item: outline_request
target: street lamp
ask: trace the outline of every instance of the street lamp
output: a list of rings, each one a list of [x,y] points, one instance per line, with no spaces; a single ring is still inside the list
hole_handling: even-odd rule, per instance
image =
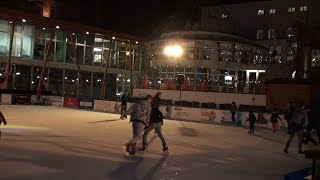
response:
[[[170,58],[170,57],[174,59],[176,59],[182,56],[183,54],[183,48],[182,50],[181,46],[177,45],[172,45],[170,46],[166,46],[164,50],[164,54]],[[180,106],[182,106],[181,99],[182,83],[183,85],[184,79],[184,75],[180,74],[178,76],[178,81],[180,88]],[[178,63],[179,65],[179,60]]]
[[[182,48],[180,47],[182,46],[176,45],[172,45],[170,46],[166,46],[164,50],[164,54],[168,56],[169,57],[178,58],[182,56],[183,52]]]

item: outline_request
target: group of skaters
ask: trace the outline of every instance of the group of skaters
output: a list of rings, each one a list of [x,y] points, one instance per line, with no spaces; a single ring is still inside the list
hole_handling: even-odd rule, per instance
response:
[[[320,142],[320,119],[319,112],[317,111],[313,108],[312,107],[297,103],[293,102],[290,102],[288,112],[285,114],[284,119],[286,119],[288,123],[288,131],[289,137],[286,144],[284,151],[286,153],[288,153],[288,150],[291,143],[296,133],[298,137],[298,149],[300,154],[303,154],[302,145],[304,144],[308,144],[310,140],[314,145],[318,145],[319,144],[312,136],[312,131],[315,130],[317,134],[319,142]]]
[[[317,146],[320,142],[320,115],[318,111],[309,106],[303,105],[302,103],[290,102],[288,110],[285,114],[283,119],[279,116],[277,109],[274,109],[271,115],[270,120],[272,124],[272,131],[275,133],[277,130],[277,125],[280,120],[283,124],[283,120],[287,120],[289,138],[288,139],[285,147],[283,151],[287,154],[291,143],[296,133],[298,137],[298,153],[303,154],[302,145],[310,142]],[[256,116],[254,114],[253,110],[250,110],[248,118],[246,122],[249,122],[249,134],[254,134],[254,130],[255,124],[257,120]],[[235,122],[235,115],[237,107],[235,102],[232,102],[231,107],[232,121]],[[318,143],[312,136],[312,132],[315,131],[318,137]]]
[[[147,150],[148,144],[147,138],[149,133],[154,130],[154,131],[159,137],[161,139],[163,148],[162,149],[165,153],[169,150],[166,142],[162,134],[161,128],[163,124],[163,115],[159,109],[161,95],[162,94],[158,92],[154,97],[147,95],[144,99],[133,105],[131,113],[130,121],[132,125],[133,136],[131,140],[124,145],[124,148],[126,155],[134,155],[136,151],[136,145],[139,140],[143,137],[143,144],[140,150],[145,151]]]

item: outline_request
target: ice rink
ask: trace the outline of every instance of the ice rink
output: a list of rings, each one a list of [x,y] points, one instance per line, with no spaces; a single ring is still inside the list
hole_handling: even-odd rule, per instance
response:
[[[131,125],[128,120],[120,120],[119,115],[55,107],[37,106],[2,106],[0,108],[8,122],[7,126],[1,125],[2,135],[0,142],[0,180],[96,180],[115,179],[128,180],[152,179],[161,180],[210,180],[214,179],[221,180],[282,180],[284,174],[310,166],[311,162],[304,159],[303,155],[297,155],[297,139],[296,137],[287,155],[282,152],[287,137],[285,133],[272,133],[268,130],[258,129],[254,136],[249,135],[245,128],[169,120],[166,120],[163,127],[164,135],[168,143],[170,153],[166,155],[162,153],[160,139],[154,134],[150,132],[149,139],[150,143],[148,153],[138,153],[133,157],[125,157],[121,146],[128,141],[131,136]],[[314,148],[314,146],[308,146],[304,149]]]

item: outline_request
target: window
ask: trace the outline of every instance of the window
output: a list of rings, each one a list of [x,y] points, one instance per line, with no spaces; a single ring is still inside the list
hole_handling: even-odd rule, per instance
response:
[[[258,10],[258,15],[264,15],[264,10]]]
[[[276,9],[270,9],[269,12],[269,14],[275,14],[276,13]]]
[[[223,13],[221,17],[222,19],[226,19],[228,16],[228,15]]]
[[[301,6],[300,9],[300,11],[307,11],[308,7],[307,9],[307,6]]]
[[[263,30],[261,29],[260,28],[257,32],[257,39],[263,39]]]
[[[289,7],[288,10],[288,12],[292,13],[296,11],[296,8],[294,7]]]
[[[269,29],[268,32],[268,39],[271,39],[275,38],[275,29]]]
[[[288,38],[290,38],[294,36],[294,30],[292,28],[288,28],[287,34],[288,36]]]

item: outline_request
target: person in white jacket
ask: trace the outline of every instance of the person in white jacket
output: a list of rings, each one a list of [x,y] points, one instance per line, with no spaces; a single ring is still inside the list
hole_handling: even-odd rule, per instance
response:
[[[133,136],[131,140],[127,143],[124,146],[125,154],[128,155],[133,155],[135,154],[136,142],[141,138],[144,131],[144,129],[149,127],[149,123],[151,111],[151,107],[152,97],[151,95],[148,95],[144,98],[145,99],[134,105],[131,113],[131,117],[130,121],[132,124]]]

